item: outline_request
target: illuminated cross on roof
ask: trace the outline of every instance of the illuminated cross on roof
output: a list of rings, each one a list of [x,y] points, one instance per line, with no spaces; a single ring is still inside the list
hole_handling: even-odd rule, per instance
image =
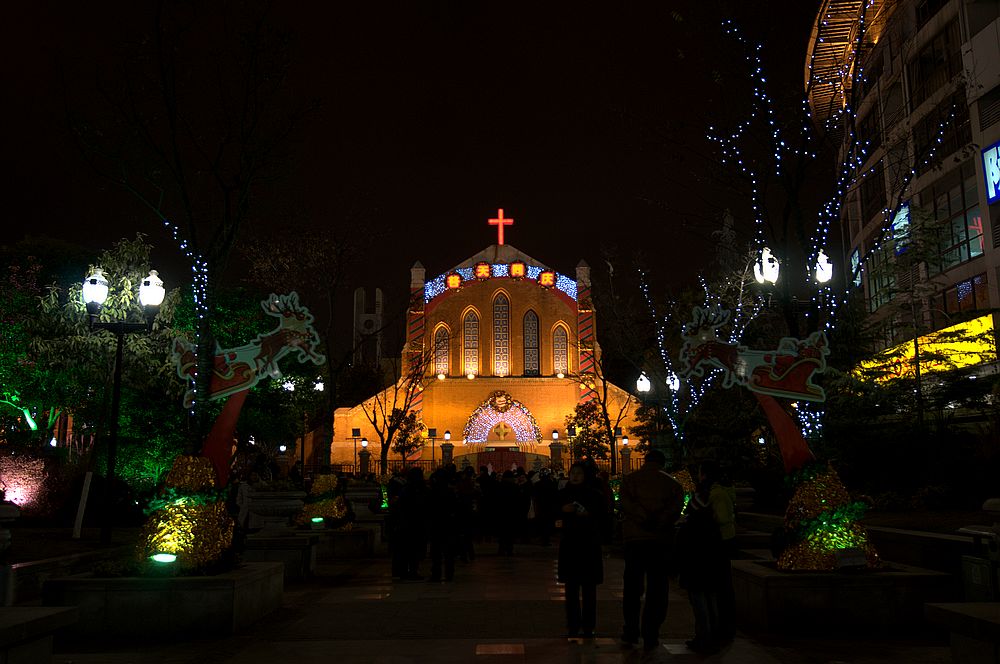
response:
[[[504,219],[504,212],[501,207],[498,211],[498,218],[489,219],[488,224],[498,226],[498,245],[504,245],[504,226],[512,225],[515,221],[511,218]]]

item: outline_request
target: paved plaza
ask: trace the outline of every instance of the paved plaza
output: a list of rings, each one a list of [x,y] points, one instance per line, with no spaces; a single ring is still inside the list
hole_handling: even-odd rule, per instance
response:
[[[572,641],[563,637],[563,589],[555,580],[555,547],[519,546],[513,558],[482,555],[470,564],[459,565],[454,583],[392,582],[387,557],[323,566],[313,581],[287,585],[282,608],[245,633],[225,639],[168,645],[121,645],[103,652],[57,652],[52,661],[57,664],[193,664],[205,662],[242,664],[331,662],[357,664],[463,663],[492,664],[539,662],[610,664],[620,662],[731,662],[792,664],[901,662],[926,664],[950,661],[948,647],[939,641],[859,641],[841,637],[815,639],[741,634],[727,650],[707,658],[688,651],[683,642],[693,636],[693,621],[685,593],[672,585],[668,619],[661,633],[663,645],[651,654],[619,647],[622,560],[612,555],[606,559],[606,583],[599,587],[598,634],[593,641]]]

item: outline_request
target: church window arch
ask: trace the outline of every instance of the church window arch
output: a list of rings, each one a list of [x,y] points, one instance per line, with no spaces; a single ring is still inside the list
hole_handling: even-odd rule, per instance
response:
[[[434,361],[434,373],[438,375],[449,375],[450,343],[450,334],[447,326],[441,324],[434,333],[433,341],[434,345],[433,353]]]
[[[498,292],[493,301],[493,374],[499,376],[507,376],[510,372],[510,299],[504,292]]]
[[[469,310],[463,318],[463,368],[465,373],[475,375],[479,373],[479,315],[473,310]]]
[[[534,311],[529,309],[525,314],[523,320],[523,337],[524,371],[524,376],[540,376],[539,328],[539,320],[537,315]]]
[[[561,325],[554,327],[552,334],[553,368],[554,373],[559,374],[565,374],[569,373],[569,353],[568,334],[566,328]]]

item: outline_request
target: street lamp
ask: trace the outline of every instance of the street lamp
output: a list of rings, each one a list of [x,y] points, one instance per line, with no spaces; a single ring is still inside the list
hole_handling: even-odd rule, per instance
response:
[[[768,247],[763,247],[758,261],[754,263],[754,276],[756,281],[760,284],[769,283],[773,286],[778,279],[780,270],[778,258],[774,255]]]
[[[360,428],[352,428],[352,436],[354,444],[353,473],[357,474],[357,447],[358,441],[361,436]]]
[[[552,438],[553,442],[558,442],[559,437],[559,433],[558,430],[553,430],[552,433]]]
[[[104,501],[105,514],[101,534],[102,544],[111,543],[113,494],[112,489],[115,473],[119,427],[124,338],[127,333],[150,331],[153,319],[162,302],[165,292],[163,283],[154,269],[140,284],[138,295],[146,317],[145,322],[128,322],[124,320],[113,322],[98,322],[97,319],[109,293],[109,282],[99,266],[82,283],[82,298],[87,310],[91,329],[108,330],[116,336],[116,344],[108,451]]]
[[[573,440],[576,435],[577,431],[576,427],[573,425],[567,426],[567,435],[569,439],[570,443],[570,458],[571,466],[575,459],[575,446]]]
[[[831,281],[833,274],[833,266],[829,258],[825,253],[825,251],[821,249],[818,254],[814,271],[814,277],[816,282],[822,285]]]
[[[622,464],[621,470],[623,475],[628,470],[625,467],[625,463],[629,456],[628,448],[629,442],[628,436],[622,436],[622,448],[620,452]]]
[[[428,438],[430,439],[432,448],[432,452],[431,467],[434,468],[435,456],[435,440],[437,436],[437,432],[436,428],[429,428],[427,431]]]
[[[651,383],[649,379],[643,371],[640,375],[636,381],[636,388],[639,393],[643,395],[647,394],[651,388]]]

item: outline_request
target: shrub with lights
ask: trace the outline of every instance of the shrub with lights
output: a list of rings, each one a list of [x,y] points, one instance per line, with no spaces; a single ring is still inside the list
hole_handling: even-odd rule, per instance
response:
[[[309,493],[304,502],[303,510],[297,515],[295,522],[301,526],[307,526],[323,524],[327,527],[350,527],[350,516],[347,504],[343,496],[337,494],[338,477],[334,475],[320,475],[315,478]]]
[[[215,471],[210,460],[206,457],[178,456],[166,477],[165,485],[158,496],[152,500],[147,508],[148,519],[142,529],[136,551],[138,561],[151,561],[163,563],[175,563],[179,569],[187,571],[209,569],[222,563],[225,554],[232,544],[234,523],[228,511],[225,491],[217,487]]]

